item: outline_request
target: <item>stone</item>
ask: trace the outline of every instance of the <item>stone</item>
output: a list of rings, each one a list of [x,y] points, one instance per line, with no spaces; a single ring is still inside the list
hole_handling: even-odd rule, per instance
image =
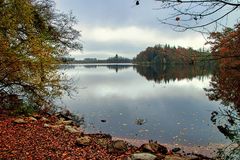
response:
[[[55,128],[61,128],[63,126],[61,125],[52,125],[49,127],[57,129]]]
[[[74,122],[70,120],[66,120],[66,121],[62,118],[61,118],[55,123],[59,125],[60,124],[69,125],[73,123]]]
[[[50,125],[45,123],[44,126],[45,127],[47,128],[51,126]]]
[[[37,121],[37,119],[33,117],[29,117],[28,120],[33,121]]]
[[[76,145],[79,146],[87,146],[91,144],[92,140],[92,138],[88,136],[82,136],[84,137],[77,138],[76,141]]]
[[[65,109],[63,110],[57,114],[57,116],[63,118],[67,120],[72,120],[73,119],[73,115],[72,114],[69,110]]]
[[[50,122],[49,121],[47,118],[43,117],[39,120],[46,122]]]
[[[175,153],[180,151],[181,149],[177,147],[178,148],[173,148],[172,151],[173,152]]]
[[[109,146],[108,150],[110,151],[108,152],[120,152],[121,153],[127,151],[128,147],[128,145],[125,141],[121,140],[115,140],[117,141],[112,141],[112,142]]]
[[[99,138],[101,139],[97,139],[96,142],[97,144],[105,148],[108,146],[108,140],[105,138]]]
[[[129,157],[124,157],[120,160],[133,160]]]
[[[166,154],[168,153],[168,149],[164,146],[161,145],[156,142],[148,142],[150,143],[143,144],[140,148],[140,150],[144,152],[157,153]]]
[[[165,158],[165,160],[191,160],[189,158],[185,157],[183,157],[175,155],[167,155]]]
[[[62,127],[62,125],[54,125],[46,124],[45,122],[44,127],[49,128],[56,128],[54,129]]]
[[[72,126],[68,125],[65,125],[65,130],[71,133],[79,133],[79,131]]]
[[[151,144],[147,143],[146,144],[142,144],[140,148],[141,151],[153,153],[157,151],[156,150],[152,150],[154,149],[149,145]]]
[[[126,150],[128,146],[126,142],[122,140],[115,140],[117,141],[113,141],[113,146],[115,149],[122,150]]]
[[[105,138],[111,140],[112,138],[113,137],[109,134],[101,133],[94,133],[90,135],[94,135],[94,137],[101,138]]]
[[[13,122],[17,124],[26,124],[28,122],[21,118],[17,118],[19,119],[15,119]]]
[[[31,116],[37,119],[40,119],[42,117],[38,114],[34,114]]]
[[[156,160],[157,158],[157,156],[153,154],[149,153],[135,153],[131,155],[131,160]]]

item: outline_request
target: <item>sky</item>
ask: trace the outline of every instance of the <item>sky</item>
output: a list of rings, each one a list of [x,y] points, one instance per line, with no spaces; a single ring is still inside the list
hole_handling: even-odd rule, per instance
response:
[[[162,24],[156,19],[161,16],[167,15],[166,11],[156,9],[160,3],[153,0],[148,0],[140,1],[140,5],[136,6],[135,4],[135,0],[55,0],[57,9],[66,13],[71,12],[76,16],[78,22],[75,27],[81,34],[81,42],[83,46],[83,51],[74,51],[70,52],[70,56],[76,58],[74,59],[94,58],[102,59],[115,56],[117,54],[124,57],[131,58],[135,57],[139,53],[149,47],[158,44],[168,44],[171,46],[191,47],[195,49],[203,48],[206,41],[203,36],[199,33],[191,31],[181,32],[175,32],[168,26]]]

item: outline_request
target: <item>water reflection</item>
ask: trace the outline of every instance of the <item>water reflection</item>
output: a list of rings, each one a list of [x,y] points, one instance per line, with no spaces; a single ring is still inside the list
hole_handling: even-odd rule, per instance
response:
[[[240,155],[240,80],[240,71],[232,69],[228,69],[221,67],[219,72],[213,75],[211,80],[209,89],[205,89],[210,100],[220,101],[223,106],[219,107],[219,109],[212,112],[211,121],[212,119],[213,124],[217,126],[218,130],[227,138],[232,142],[230,145],[222,149],[218,152],[220,157],[223,159],[238,159]]]
[[[158,83],[162,82],[163,80],[166,84],[167,83],[170,81],[181,80],[186,78],[191,80],[192,79],[195,77],[205,77],[211,75],[212,71],[213,73],[214,68],[215,67],[210,64],[206,65],[202,64],[204,65],[188,66],[190,65],[180,65],[173,67],[174,66],[162,65],[148,65],[144,66],[142,65],[138,65],[134,66],[134,67],[139,74],[145,77],[146,77],[147,80],[153,80]]]
[[[75,81],[75,85],[79,88],[76,95],[72,99],[66,96],[63,101],[71,111],[82,114],[85,118],[86,130],[90,132],[100,131],[122,137],[144,139],[150,139],[157,140],[163,143],[174,143],[202,145],[206,145],[209,143],[222,143],[227,142],[225,138],[212,123],[210,119],[211,112],[217,110],[219,106],[218,102],[209,101],[203,88],[209,88],[209,83],[211,76],[211,70],[201,70],[197,68],[187,68],[183,67],[175,68],[164,67],[160,68],[153,68],[138,66],[121,66],[117,65],[109,66],[104,65],[91,67],[92,66],[74,65],[74,68],[60,69]],[[146,81],[146,79],[151,80],[155,81]]]
[[[88,65],[82,65],[86,68],[91,68],[104,67],[108,67],[106,68],[115,70],[116,74],[119,70],[123,70],[131,67],[134,65],[128,64],[110,64],[112,65],[106,64],[92,64]]]

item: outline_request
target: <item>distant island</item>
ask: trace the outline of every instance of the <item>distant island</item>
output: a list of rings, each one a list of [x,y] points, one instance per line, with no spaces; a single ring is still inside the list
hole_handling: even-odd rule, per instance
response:
[[[204,49],[195,50],[189,47],[190,48],[179,47],[181,46],[176,47],[172,47],[169,45],[162,45],[158,44],[153,47],[148,47],[143,51],[138,54],[133,60],[133,63],[140,64],[151,64],[170,65],[175,65],[180,64],[189,65],[198,64],[204,62],[204,63],[211,59],[211,55],[209,51],[204,51]]]
[[[86,58],[82,60],[75,60],[75,58],[67,57],[61,57],[60,60],[64,63],[74,63],[78,64],[79,62],[79,64],[92,63],[132,63],[132,59],[127,58],[120,56],[119,57],[117,53],[114,57],[110,57],[106,59],[89,58]]]

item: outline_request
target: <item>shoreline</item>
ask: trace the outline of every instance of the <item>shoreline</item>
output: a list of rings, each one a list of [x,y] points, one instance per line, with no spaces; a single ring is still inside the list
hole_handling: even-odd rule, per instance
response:
[[[58,114],[49,115],[41,115],[37,114],[29,116],[20,117],[14,116],[9,117],[0,111],[0,140],[1,144],[0,149],[0,158],[7,159],[11,158],[24,157],[27,159],[31,158],[35,159],[37,155],[42,158],[48,156],[52,157],[52,159],[68,159],[65,157],[70,157],[70,159],[106,159],[104,158],[110,159],[129,160],[135,156],[148,156],[160,159],[176,158],[180,160],[188,160],[196,158],[208,159],[212,159],[214,155],[211,148],[201,147],[189,147],[181,145],[161,144],[152,141],[131,139],[120,137],[112,137],[111,135],[99,133],[85,133],[78,125],[74,124],[73,120],[69,120],[66,115],[63,117]]]
[[[226,146],[228,144],[218,144],[200,145],[189,145],[177,144],[163,143],[159,143],[165,146],[170,149],[176,148],[180,148],[182,152],[183,151],[189,153],[199,154],[203,154],[204,156],[211,157],[211,158],[215,156],[216,156],[216,151],[217,153],[218,148],[222,148]],[[135,146],[140,147],[142,144],[147,143],[150,141],[148,140],[144,140],[132,139],[121,137],[113,137],[114,140],[123,140]]]

